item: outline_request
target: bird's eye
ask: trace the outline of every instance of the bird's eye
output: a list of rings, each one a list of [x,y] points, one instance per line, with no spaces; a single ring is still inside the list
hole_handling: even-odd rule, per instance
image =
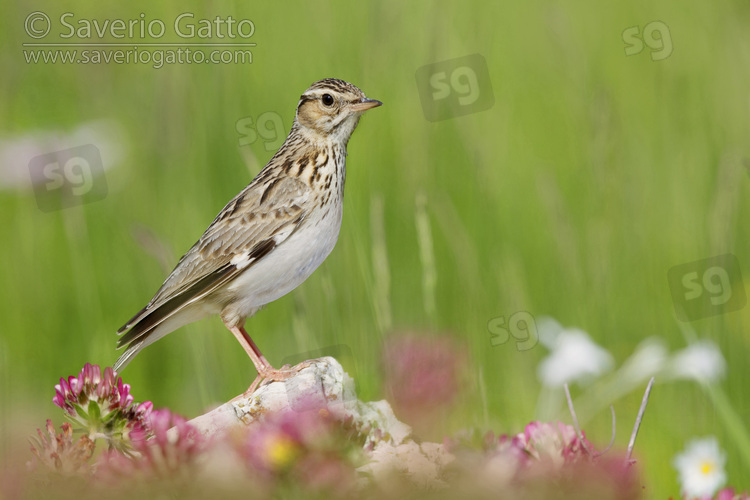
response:
[[[322,97],[322,102],[325,106],[329,107],[333,105],[334,103],[334,99],[332,95],[325,93]]]

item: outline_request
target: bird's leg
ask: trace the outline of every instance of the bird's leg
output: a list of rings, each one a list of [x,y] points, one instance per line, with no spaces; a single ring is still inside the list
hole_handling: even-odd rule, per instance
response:
[[[226,325],[229,330],[233,333],[251,359],[258,373],[258,375],[245,393],[239,397],[244,397],[251,394],[261,385],[274,381],[282,381],[291,377],[302,369],[309,365],[309,363],[303,363],[291,368],[286,365],[280,369],[276,369],[267,361],[243,326],[232,326]]]
[[[257,346],[247,332],[245,331],[244,326],[232,326],[226,325],[229,330],[233,333],[251,359],[259,375],[267,371],[273,371],[274,369],[261,353]]]
[[[230,326],[225,323],[225,325],[233,334],[251,359],[258,373],[255,379],[246,391],[241,395],[236,397],[232,401],[246,397],[253,393],[265,378],[263,374],[274,369],[261,353],[257,346],[244,328],[244,326]]]

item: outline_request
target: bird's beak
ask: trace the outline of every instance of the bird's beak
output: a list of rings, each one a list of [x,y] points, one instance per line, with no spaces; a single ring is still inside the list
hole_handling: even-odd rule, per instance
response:
[[[362,98],[361,101],[356,103],[351,106],[351,109],[356,112],[362,112],[382,105],[383,103],[377,100],[373,99],[366,98]]]

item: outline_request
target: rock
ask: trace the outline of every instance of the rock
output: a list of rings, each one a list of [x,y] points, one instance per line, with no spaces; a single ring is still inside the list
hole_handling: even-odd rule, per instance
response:
[[[453,456],[445,450],[441,443],[417,443],[412,439],[410,426],[397,420],[388,401],[364,402],[357,399],[353,380],[333,357],[325,357],[306,362],[304,367],[295,375],[284,381],[270,383],[259,388],[249,396],[240,396],[188,422],[204,435],[209,436],[226,431],[236,426],[250,425],[263,419],[266,414],[284,411],[306,412],[326,409],[339,420],[350,422],[365,438],[365,449],[373,461],[358,469],[365,475],[376,480],[392,473],[398,473],[417,486],[439,488],[444,484],[440,478],[443,468],[453,460]]]
[[[420,444],[410,439],[398,445],[385,441],[378,443],[370,454],[371,461],[357,470],[372,478],[378,484],[387,485],[390,474],[398,473],[420,489],[435,490],[449,486],[442,478],[443,469],[456,458],[446,450],[443,444],[425,442]]]
[[[363,403],[357,399],[353,380],[334,358],[326,357],[306,362],[307,366],[303,368],[295,375],[284,381],[270,383],[259,388],[249,396],[241,396],[189,421],[191,425],[207,436],[225,431],[234,426],[241,425],[250,425],[262,418],[265,414],[283,411],[293,411],[302,412],[312,410],[328,409],[339,419],[352,419],[354,425],[360,429],[369,430],[366,443],[372,446],[384,439],[394,445],[400,444],[411,436],[411,428],[397,419],[387,401]]]

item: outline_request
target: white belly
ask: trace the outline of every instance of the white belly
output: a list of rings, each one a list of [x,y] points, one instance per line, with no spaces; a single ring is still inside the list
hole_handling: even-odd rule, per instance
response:
[[[222,299],[229,298],[232,302],[226,306],[222,312],[223,319],[233,322],[249,317],[259,308],[287,294],[304,282],[332,251],[338,238],[342,217],[342,203],[337,207],[332,207],[325,217],[304,225],[262,259],[244,271],[218,294]]]

